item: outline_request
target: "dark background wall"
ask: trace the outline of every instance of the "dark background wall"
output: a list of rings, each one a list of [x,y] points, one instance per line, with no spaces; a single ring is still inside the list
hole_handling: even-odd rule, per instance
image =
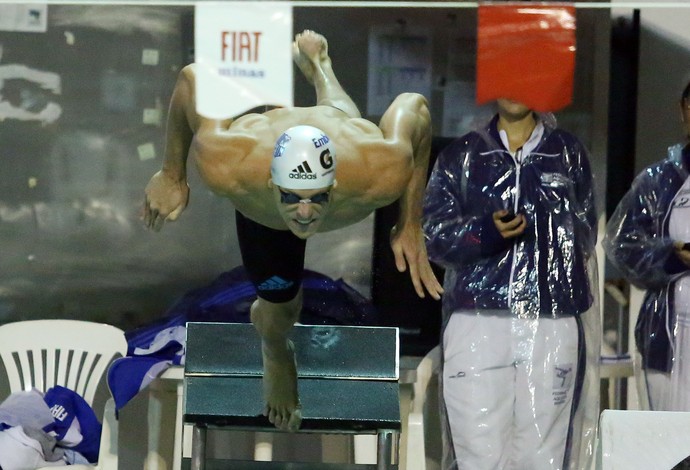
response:
[[[667,147],[683,141],[685,131],[682,124],[679,103],[681,93],[690,79],[690,38],[671,37],[655,28],[646,27],[644,9],[641,13],[642,23],[640,39],[640,62],[637,95],[637,152],[635,162],[636,173],[652,163],[666,156]],[[680,12],[690,21],[690,7]]]
[[[156,247],[160,242],[144,232],[138,219],[144,185],[160,164],[163,139],[162,125],[142,123],[143,109],[157,109],[164,115],[179,65],[183,62],[182,25],[183,9],[135,7],[50,6],[47,33],[0,32],[3,54],[0,65],[22,64],[35,69],[57,73],[61,78],[61,94],[53,95],[25,81],[6,81],[2,93],[32,94],[34,100],[55,100],[62,108],[62,116],[53,124],[44,125],[36,121],[5,120],[1,123],[0,234],[2,249],[0,256],[0,322],[31,318],[73,317],[104,321],[128,327],[159,313],[170,298],[190,283],[210,277],[210,271],[222,267],[215,256],[222,247],[211,238],[199,244],[194,233],[180,234],[166,257],[157,256]],[[142,65],[142,50],[149,48],[159,51],[158,66]],[[200,228],[210,223],[210,214],[195,209],[188,214]],[[140,146],[150,147],[160,158],[147,159],[139,155]],[[197,203],[203,202],[204,194],[196,194]],[[206,206],[218,204],[209,197]],[[185,248],[197,243],[193,253]]]
[[[147,180],[160,167],[167,105],[179,68],[193,60],[193,9],[185,6],[50,6],[47,33],[0,32],[3,54],[0,65],[16,63],[61,75],[62,94],[55,96],[27,83],[5,82],[2,93],[13,101],[28,96],[40,106],[41,100],[57,100],[64,112],[54,124],[5,120],[0,125],[0,323],[30,318],[68,317],[104,321],[128,329],[158,318],[182,293],[211,282],[218,274],[239,264],[231,205],[207,191],[190,170],[191,204],[180,220],[157,235],[144,230],[138,216]],[[301,8],[294,11],[294,30],[313,29],[327,36],[339,80],[364,112],[367,98],[367,51],[371,26],[428,27],[433,33],[431,106],[437,151],[454,135],[443,135],[444,96],[452,80],[473,84],[476,24],[475,8]],[[317,239],[309,245],[331,249],[308,255],[307,267],[334,277],[342,277],[375,302],[382,315],[382,323],[401,326],[408,350],[422,353],[437,342],[441,311],[438,302],[416,298],[407,276],[395,272],[387,238],[397,210],[393,205],[335,239]],[[603,8],[577,11],[577,66],[573,104],[558,114],[559,124],[579,135],[592,152],[602,208],[605,194],[609,12]],[[314,92],[299,75],[295,82],[295,105],[312,105]],[[156,66],[142,64],[143,49],[158,50],[159,60]],[[143,110],[157,110],[162,117],[160,123],[142,123]],[[461,111],[484,118],[491,110],[469,107]],[[464,50],[459,64],[451,51]]]

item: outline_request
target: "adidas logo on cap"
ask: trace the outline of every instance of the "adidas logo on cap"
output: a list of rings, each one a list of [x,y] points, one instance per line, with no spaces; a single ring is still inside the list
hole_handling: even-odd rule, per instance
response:
[[[310,179],[316,179],[317,176],[310,167],[307,161],[304,161],[290,172],[289,177],[291,179],[299,179],[303,180]]]

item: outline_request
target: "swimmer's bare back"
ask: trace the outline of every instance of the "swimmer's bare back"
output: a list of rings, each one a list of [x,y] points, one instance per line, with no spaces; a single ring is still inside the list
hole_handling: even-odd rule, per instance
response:
[[[338,166],[336,176],[337,186],[333,192],[328,217],[319,231],[335,230],[355,223],[367,217],[374,210],[394,202],[401,196],[412,174],[412,156],[401,144],[385,140],[380,129],[369,121],[359,118],[351,118],[341,111],[329,106],[318,106],[307,108],[279,108],[260,114],[243,115],[225,128],[220,127],[220,122],[201,119],[190,152],[205,183],[217,194],[229,198],[244,215],[266,226],[277,229],[285,229],[284,223],[275,209],[273,195],[267,183],[270,177],[270,164],[276,139],[288,128],[303,124],[317,127],[329,135],[337,150]]]

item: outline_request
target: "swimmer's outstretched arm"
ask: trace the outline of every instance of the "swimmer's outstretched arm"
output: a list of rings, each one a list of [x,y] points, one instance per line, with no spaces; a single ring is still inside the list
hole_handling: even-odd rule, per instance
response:
[[[196,112],[195,93],[195,83],[194,64],[184,67],[180,72],[170,102],[166,128],[166,141],[162,168],[150,180],[145,190],[145,201],[143,218],[146,226],[156,231],[161,229],[165,220],[175,220],[186,207],[189,199],[189,188],[187,182],[186,167],[189,150],[194,134],[198,129],[201,119]]]
[[[430,154],[432,132],[431,127],[431,119],[426,99],[421,95],[414,93],[404,93],[399,95],[384,114],[379,125],[386,139],[398,143],[413,156],[413,173],[405,190],[399,201],[399,217],[391,232],[391,247],[395,256],[396,267],[401,273],[409,267],[410,276],[416,291],[421,298],[425,296],[425,290],[435,299],[440,299],[443,289],[431,267],[428,257],[421,223],[423,200]]]

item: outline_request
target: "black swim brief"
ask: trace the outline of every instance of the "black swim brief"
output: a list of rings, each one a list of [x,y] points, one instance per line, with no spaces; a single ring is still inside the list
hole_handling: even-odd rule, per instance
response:
[[[304,264],[306,241],[297,237],[290,231],[277,230],[266,227],[243,216],[239,211],[236,211],[236,219],[237,233],[243,264],[251,281],[257,290],[257,295],[263,299],[276,303],[282,303],[294,299],[301,286]]]

